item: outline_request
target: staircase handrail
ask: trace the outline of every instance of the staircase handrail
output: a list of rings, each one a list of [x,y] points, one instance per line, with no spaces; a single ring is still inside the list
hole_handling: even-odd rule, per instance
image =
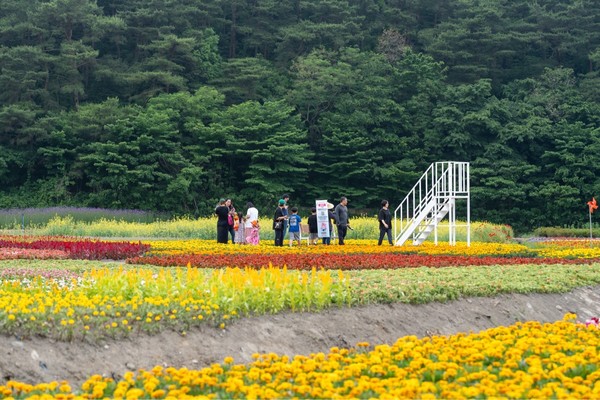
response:
[[[431,188],[427,188],[427,177],[431,174],[431,181],[435,180],[435,163],[432,163],[423,174],[404,198],[402,201],[394,211],[394,217],[397,221],[398,210],[400,210],[400,234],[404,229],[405,224],[408,228],[413,221],[419,210],[427,205],[435,196],[438,183],[443,179],[448,168],[441,174]],[[419,190],[419,197],[418,201],[414,201],[415,194],[418,188],[420,188],[424,179],[425,179],[425,196],[421,196],[421,190]],[[409,204],[412,196],[414,204],[412,216],[408,211],[410,210]],[[403,206],[406,205],[407,212],[405,217],[403,212]],[[394,227],[398,226],[394,223]],[[394,232],[394,236],[396,236],[396,232]],[[422,201],[426,199],[429,201]]]
[[[444,167],[442,163],[432,163],[426,171],[412,188],[395,210],[394,215],[395,220],[397,221],[398,210],[400,210],[400,233],[396,235],[398,223],[394,224],[394,239],[397,240],[400,235],[404,232],[405,228],[408,229],[419,214],[421,209],[427,206],[431,201],[437,197],[439,192],[448,192],[448,189],[444,188],[440,191],[439,188],[446,179],[452,166],[452,162],[447,162],[448,166]],[[414,203],[412,215],[409,215],[409,203],[412,195],[413,199],[417,188],[419,188],[423,180],[425,178],[425,196],[421,196],[421,191],[419,191],[419,201],[417,202],[413,200]],[[431,179],[432,183],[438,171],[436,169],[438,164],[442,164],[442,170],[432,186],[428,190],[427,185],[427,178],[431,172]],[[407,209],[406,222],[402,211],[405,204]]]
[[[451,244],[455,243],[455,232],[456,222],[454,199],[461,198],[467,200],[467,245],[470,245],[470,203],[469,162],[445,161],[432,163],[419,179],[402,201],[396,208],[394,212],[394,233],[396,244],[403,244],[413,234],[413,244],[419,244],[414,242],[416,236],[423,234],[428,235],[426,228],[419,228],[425,221],[425,225],[435,224],[436,240],[437,245],[437,218],[443,219],[441,204],[438,204],[440,199],[446,204],[451,199],[449,211],[445,210],[444,214],[450,214]],[[437,215],[428,217],[429,213]]]

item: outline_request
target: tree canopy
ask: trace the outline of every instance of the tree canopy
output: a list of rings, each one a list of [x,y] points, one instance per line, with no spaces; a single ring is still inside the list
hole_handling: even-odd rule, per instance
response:
[[[291,193],[294,204],[309,208],[317,198],[351,197],[354,209],[375,209],[384,197],[396,206],[431,162],[451,160],[472,162],[472,218],[510,224],[523,231],[542,225],[577,225],[587,222],[586,201],[600,194],[600,3],[593,0],[501,0],[399,0],[383,2],[371,0],[35,0],[2,0],[0,12],[0,207],[71,205],[136,208],[194,215],[210,215],[218,198],[231,197],[240,204],[251,200],[261,208],[273,208],[281,193]]]

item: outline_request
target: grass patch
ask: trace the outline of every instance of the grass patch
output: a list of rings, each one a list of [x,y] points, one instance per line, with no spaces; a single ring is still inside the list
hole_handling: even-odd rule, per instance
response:
[[[579,287],[600,284],[600,264],[595,263],[584,265],[518,265],[429,268],[424,267],[411,269],[348,271],[351,283],[353,304],[388,303],[398,302],[420,304],[436,301],[444,302],[464,297],[487,297],[509,293],[564,293]]]

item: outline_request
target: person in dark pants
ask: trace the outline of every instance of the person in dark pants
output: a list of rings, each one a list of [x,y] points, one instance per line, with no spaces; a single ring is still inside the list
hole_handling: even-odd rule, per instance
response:
[[[280,199],[278,203],[278,207],[275,211],[273,219],[273,227],[275,234],[275,243],[274,241],[275,246],[283,246],[284,234],[284,225],[287,215],[284,213],[285,201],[286,200]]]
[[[387,234],[389,244],[393,246],[392,235],[391,214],[389,210],[389,202],[386,200],[382,200],[381,205],[382,208],[379,210],[378,217],[380,233],[378,243],[378,245],[381,245],[384,237]]]
[[[215,212],[218,218],[217,223],[217,242],[227,244],[228,242],[228,228],[229,226],[228,221],[229,209],[225,203],[225,199],[221,199],[218,206],[216,207]]]
[[[309,244],[316,245],[318,240],[318,226],[317,221],[316,208],[314,207],[312,208],[311,209],[311,214],[308,218],[309,234]]]
[[[335,208],[335,214],[337,223],[338,233],[338,241],[339,245],[345,245],[344,240],[346,236],[348,229],[353,229],[350,227],[347,207],[348,199],[345,197],[341,197],[340,202]]]

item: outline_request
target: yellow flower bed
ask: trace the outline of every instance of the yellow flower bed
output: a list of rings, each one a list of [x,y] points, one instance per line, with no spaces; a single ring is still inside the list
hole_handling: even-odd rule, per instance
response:
[[[596,247],[592,248],[570,248],[548,247],[543,248],[535,249],[536,254],[541,257],[560,258],[600,258],[600,248]]]
[[[537,242],[536,245],[539,247],[564,247],[575,248],[600,248],[600,241],[599,239],[577,238],[570,238],[568,239],[548,239],[544,241]]]
[[[451,246],[447,243],[435,243],[426,242],[419,246],[414,246],[410,243],[402,246],[378,246],[376,240],[348,240],[345,246],[330,245],[296,246],[291,248],[287,246],[277,247],[270,242],[263,242],[258,246],[219,244],[212,240],[203,240],[191,239],[185,240],[150,241],[143,242],[151,245],[151,253],[157,255],[204,254],[262,254],[335,253],[409,253],[433,255],[445,254],[454,255],[495,255],[528,254],[535,255],[533,251],[524,245],[511,244],[472,242],[470,247],[464,242],[458,242],[455,246]]]
[[[131,330],[154,332],[166,326],[181,332],[206,320],[221,324],[238,313],[254,312],[258,313],[275,312],[285,309],[298,310],[319,310],[333,303],[344,304],[350,302],[349,281],[341,271],[289,271],[277,268],[255,269],[228,268],[217,270],[210,270],[190,268],[180,269],[162,269],[158,272],[146,269],[100,269],[85,273],[82,278],[76,279],[57,280],[37,278],[29,282],[14,280],[0,281],[0,325],[5,333],[21,331],[66,339],[91,334],[102,336],[124,336]]]
[[[600,330],[564,320],[549,325],[536,322],[518,323],[512,326],[494,328],[479,333],[419,338],[412,336],[402,338],[392,345],[378,345],[373,348],[367,343],[358,343],[355,350],[332,348],[328,354],[320,353],[292,358],[275,354],[255,355],[255,361],[249,365],[235,364],[230,356],[221,363],[199,370],[156,367],[149,371],[140,370],[137,374],[129,372],[118,382],[97,375],[90,377],[76,394],[84,398],[207,398],[354,398],[363,397],[388,399],[407,398],[438,398],[453,399],[499,397],[504,398],[600,398]],[[50,394],[55,395],[74,396],[66,382],[32,385],[9,381],[0,391],[4,396]]]

